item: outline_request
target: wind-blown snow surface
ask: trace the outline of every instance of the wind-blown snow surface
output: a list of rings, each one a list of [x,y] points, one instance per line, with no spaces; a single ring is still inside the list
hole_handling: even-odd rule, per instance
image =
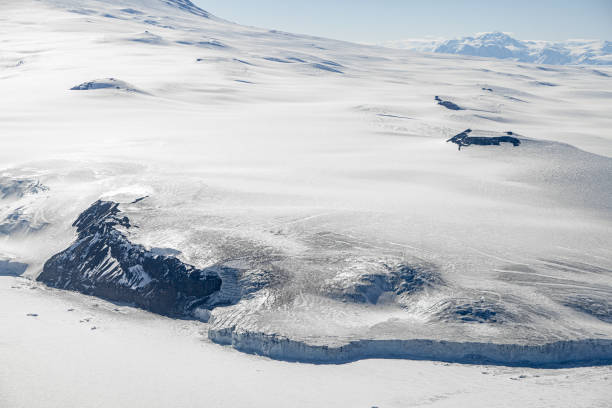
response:
[[[521,62],[525,62],[543,64],[560,65],[584,64],[589,65],[612,65],[612,42],[604,40],[585,40],[577,39],[560,42],[542,41],[526,41],[518,40],[505,33],[499,32],[488,32],[471,36],[448,40],[432,38],[428,39],[411,39],[385,42],[383,45],[395,48],[417,50],[423,52],[430,52],[515,60]]]
[[[236,273],[222,275],[221,293],[194,314],[209,321],[212,340],[279,358],[318,360],[311,352],[325,347],[337,350],[350,343],[368,344],[361,354],[328,353],[325,361],[341,361],[376,355],[536,364],[578,362],[595,363],[612,357],[611,258],[612,155],[610,70],[605,67],[552,67],[414,53],[239,26],[211,16],[183,1],[3,1],[0,16],[3,55],[0,79],[5,97],[0,101],[2,189],[0,205],[0,260],[30,265],[24,275],[34,279],[51,256],[69,247],[76,237],[72,222],[97,199],[115,201],[133,227],[123,233],[152,253],[169,254],[198,269],[221,265]],[[457,147],[445,141],[468,128],[480,135],[514,133],[521,145]],[[453,342],[455,354],[440,356],[402,346],[414,341]],[[435,95],[462,108],[454,111],[437,104]],[[494,351],[481,354],[472,352],[482,342]],[[386,341],[399,341],[389,350],[377,346]]]

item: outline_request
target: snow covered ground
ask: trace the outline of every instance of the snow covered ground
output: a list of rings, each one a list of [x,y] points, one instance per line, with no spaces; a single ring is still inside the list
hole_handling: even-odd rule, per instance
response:
[[[14,0],[0,3],[0,80],[3,96],[0,100],[0,275],[20,274],[36,280],[50,256],[71,247],[77,233],[71,223],[97,199],[115,201],[132,226],[119,231],[151,253],[172,256],[197,268],[218,268],[223,275],[220,294],[192,314],[210,325],[157,318],[137,311],[138,320],[118,315],[110,320],[137,341],[147,338],[167,354],[181,348],[179,359],[233,358],[240,364],[268,364],[272,367],[301,367],[309,374],[354,369],[354,376],[382,367],[420,367],[436,377],[443,364],[365,361],[339,367],[296,366],[245,357],[200,340],[204,337],[279,358],[317,360],[313,351],[327,347],[329,361],[347,360],[340,348],[350,343],[371,344],[348,359],[377,355],[465,360],[470,358],[529,364],[608,360],[612,358],[612,157],[612,94],[609,67],[551,66],[396,50],[240,26],[211,16],[184,1],[130,0]],[[16,348],[32,344],[37,329],[3,315],[15,327],[0,334],[12,337],[6,385],[19,394],[24,384],[10,373],[28,365]],[[446,140],[468,129],[478,138],[512,134],[521,144],[455,146]],[[431,354],[431,350],[409,348],[410,341],[452,342],[454,354]],[[64,304],[63,295],[39,287],[32,291],[8,291],[15,294],[54,293],[55,306],[46,297],[36,314]],[[205,333],[197,339],[168,336],[174,326]],[[74,344],[91,333],[70,320],[65,333],[75,333]],[[109,382],[108,364],[126,360],[95,357],[103,366],[98,374]],[[0,307],[5,314],[19,301],[0,296]],[[103,335],[119,349],[122,341],[119,330]],[[157,365],[140,354],[136,371]],[[605,372],[604,368],[569,371],[569,376]],[[480,379],[487,378],[474,368],[452,366]],[[472,352],[482,342],[494,348],[483,355]],[[382,342],[399,340],[390,348],[372,352]],[[153,334],[138,331],[150,323]],[[598,400],[604,394],[596,390],[589,396]]]
[[[203,405],[218,407],[385,407],[491,407],[607,407],[612,396],[612,368],[608,366],[549,370],[476,365],[467,365],[405,360],[367,360],[341,365],[317,365],[281,362],[245,354],[207,342],[204,323],[164,318],[137,309],[113,304],[75,293],[49,289],[21,278],[0,277],[1,320],[0,344],[0,406],[14,408],[78,406],[83,407],[199,407]]]

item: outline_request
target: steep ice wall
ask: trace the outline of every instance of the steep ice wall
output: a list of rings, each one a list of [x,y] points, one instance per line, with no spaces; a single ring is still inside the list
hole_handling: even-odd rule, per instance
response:
[[[208,333],[209,338],[216,343],[232,346],[241,351],[283,360],[317,363],[343,363],[366,358],[404,358],[466,363],[515,365],[522,366],[551,366],[603,364],[612,362],[612,340],[604,339],[593,339],[558,341],[549,343],[524,345],[483,342],[468,342],[422,339],[396,340],[355,340],[339,346],[315,345],[272,334],[236,331],[230,328],[218,329],[211,328]]]

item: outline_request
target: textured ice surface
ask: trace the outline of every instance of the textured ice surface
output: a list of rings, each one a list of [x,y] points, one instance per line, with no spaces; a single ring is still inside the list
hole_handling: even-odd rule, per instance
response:
[[[24,275],[35,279],[47,259],[71,246],[77,232],[70,224],[98,198],[116,202],[133,227],[121,232],[150,254],[170,256],[199,269],[214,267],[222,280],[221,289],[193,313],[210,322],[211,338],[254,351],[276,348],[277,340],[286,338],[288,354],[312,346],[338,348],[350,344],[395,344],[390,356],[407,344],[420,345],[397,356],[408,356],[424,344],[455,344],[456,357],[479,344],[509,353],[507,361],[543,362],[536,350],[545,349],[547,362],[600,358],[612,336],[608,300],[611,295],[612,143],[608,68],[561,67],[549,68],[523,63],[415,53],[240,26],[195,12],[184,3],[143,0],[106,2],[45,0],[1,3],[4,62],[0,70],[5,97],[0,102],[3,136],[0,158],[3,186],[13,186],[16,180],[31,180],[49,188],[37,193],[11,193],[0,201],[1,223],[20,226],[0,236],[0,256],[28,265]],[[486,135],[520,134],[521,145],[471,146],[458,152],[447,140],[468,128]],[[73,91],[68,89],[94,78],[120,78],[145,92]],[[444,109],[432,101],[436,94],[464,109]]]

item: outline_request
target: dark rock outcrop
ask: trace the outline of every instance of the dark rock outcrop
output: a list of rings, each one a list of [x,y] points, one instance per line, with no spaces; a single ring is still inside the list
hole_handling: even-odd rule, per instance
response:
[[[482,298],[477,300],[463,299],[452,299],[444,302],[440,310],[436,315],[437,318],[444,321],[474,322],[481,323],[501,323],[508,321],[517,320],[511,312],[507,310],[500,304],[489,299]]]
[[[499,146],[501,142],[507,143],[511,143],[514,147],[519,146],[521,142],[518,138],[511,136],[514,132],[506,132],[506,136],[482,137],[484,136],[468,136],[473,131],[470,129],[466,129],[466,130],[458,134],[447,140],[447,142],[451,142],[457,144],[460,151],[462,146],[477,145],[495,145]]]
[[[463,110],[463,108],[452,102],[451,101],[443,100],[438,96],[435,96],[435,100],[437,101],[438,105],[440,105],[450,110]]]
[[[314,63],[310,65],[312,66],[312,67],[317,69],[334,73],[338,73],[343,74],[343,72],[338,69],[336,69],[324,64]]]
[[[397,266],[391,266],[385,265],[381,271],[362,275],[354,284],[347,287],[340,288],[332,288],[331,293],[332,297],[338,298],[358,303],[367,303],[376,304],[381,296],[386,293],[392,294],[396,296],[409,296],[416,293],[421,292],[429,288],[435,288],[445,284],[434,267],[417,265],[406,265],[402,264]]]
[[[131,228],[129,219],[121,215],[118,203],[107,201],[97,201],[79,216],[72,226],[77,228],[78,238],[70,247],[50,258],[45,264],[42,272],[37,279],[51,287],[72,290],[114,301],[125,302],[160,314],[172,316],[183,316],[188,314],[195,308],[206,303],[210,296],[220,290],[222,280],[214,269],[198,269],[182,262],[175,257],[163,255],[147,250],[141,245],[131,244],[123,230]]]

